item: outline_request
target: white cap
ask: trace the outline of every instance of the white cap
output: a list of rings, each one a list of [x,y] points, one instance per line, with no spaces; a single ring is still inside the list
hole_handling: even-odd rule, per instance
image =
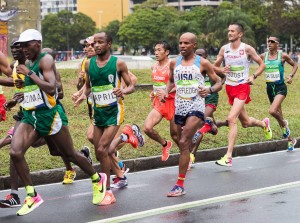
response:
[[[42,36],[40,32],[34,29],[30,29],[26,30],[20,34],[18,41],[15,42],[27,42],[33,40],[43,41],[42,40]]]

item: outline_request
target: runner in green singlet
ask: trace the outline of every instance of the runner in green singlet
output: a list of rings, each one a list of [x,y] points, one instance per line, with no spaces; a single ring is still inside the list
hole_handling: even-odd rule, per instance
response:
[[[297,141],[290,136],[290,130],[288,126],[288,121],[284,119],[282,110],[282,106],[283,101],[286,97],[287,93],[287,87],[285,83],[284,70],[284,66],[285,62],[292,66],[292,72],[287,76],[286,81],[288,84],[292,84],[293,78],[298,68],[298,64],[293,61],[287,54],[278,49],[279,45],[279,40],[276,36],[271,36],[268,40],[268,51],[260,55],[264,62],[266,66],[265,70],[266,88],[269,100],[271,105],[269,109],[269,113],[276,119],[279,125],[282,130],[283,138],[288,138],[288,150],[290,151],[294,150],[294,146]]]

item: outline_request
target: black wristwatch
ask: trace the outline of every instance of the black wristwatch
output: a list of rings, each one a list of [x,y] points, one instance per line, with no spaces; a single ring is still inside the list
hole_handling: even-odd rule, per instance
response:
[[[25,75],[29,77],[34,73],[32,70],[31,70]]]

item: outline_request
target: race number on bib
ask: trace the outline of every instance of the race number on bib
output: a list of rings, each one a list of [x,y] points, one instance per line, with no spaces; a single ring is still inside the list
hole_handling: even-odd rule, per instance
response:
[[[158,90],[162,90],[166,91],[166,83],[164,82],[154,82],[153,85],[153,93],[155,96]]]
[[[265,70],[265,74],[266,82],[275,82],[280,80],[280,74],[278,65],[274,65],[276,66],[267,66]]]
[[[20,105],[25,109],[28,110],[32,110],[38,107],[41,107],[45,105],[41,92],[38,86],[36,85],[33,85],[29,86],[25,86],[24,91],[24,99]]]
[[[179,97],[186,100],[189,100],[197,96],[198,92],[198,87],[199,85],[197,80],[178,80],[176,84],[176,92]]]
[[[230,67],[230,71],[227,75],[227,79],[233,82],[239,83],[245,80],[244,75],[245,71],[244,66],[236,65],[231,65]]]
[[[205,86],[211,87],[211,83],[209,77],[207,76],[205,76],[204,81]]]
[[[117,103],[117,98],[115,94],[113,92],[113,85],[105,85],[103,86],[96,86],[92,87],[92,91],[94,100],[96,105],[96,107],[102,107],[109,106],[113,105]]]

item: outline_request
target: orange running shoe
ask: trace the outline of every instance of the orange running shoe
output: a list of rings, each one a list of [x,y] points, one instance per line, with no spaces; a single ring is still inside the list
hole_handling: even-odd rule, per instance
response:
[[[126,124],[123,129],[122,132],[122,133],[127,135],[128,136],[128,140],[126,142],[131,144],[133,148],[137,148],[138,146],[138,140],[136,136],[134,134],[131,126],[127,124]]]
[[[112,192],[110,191],[106,191],[104,199],[101,201],[99,205],[102,206],[104,206],[112,204],[116,202],[116,200]]]
[[[161,160],[163,161],[166,161],[169,157],[169,153],[172,146],[172,142],[168,140],[166,140],[167,144],[166,146],[162,148],[162,156]]]

